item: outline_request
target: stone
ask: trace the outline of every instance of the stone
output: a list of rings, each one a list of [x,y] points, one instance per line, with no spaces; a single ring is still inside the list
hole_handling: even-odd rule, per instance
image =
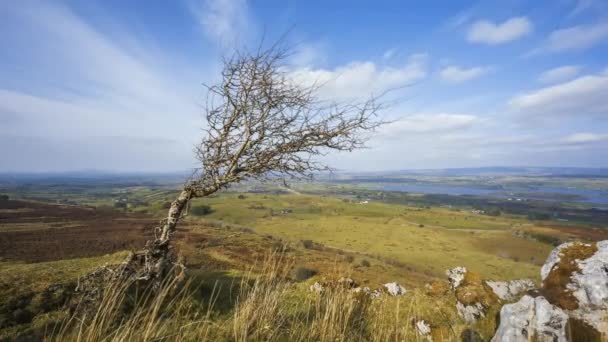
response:
[[[448,276],[448,279],[452,287],[452,289],[456,289],[461,284],[464,279],[466,272],[467,274],[467,269],[464,267],[460,266],[446,271],[446,275]]]
[[[475,303],[471,305],[466,305],[460,302],[457,302],[456,307],[459,316],[463,318],[467,323],[473,323],[477,320],[485,316],[485,310],[484,306],[480,303]]]
[[[427,337],[427,339],[433,340],[430,336],[431,332],[431,328],[430,325],[423,320],[421,320],[416,322],[415,326],[417,331],[420,336]]]
[[[388,293],[393,296],[398,296],[403,295],[407,292],[406,291],[405,287],[404,287],[399,284],[395,282],[390,283],[384,284],[384,286],[387,290]]]
[[[560,245],[554,249],[552,251],[549,255],[544,264],[541,268],[541,279],[544,281],[547,277],[552,269],[560,260],[560,256],[562,249],[569,247],[574,244],[572,242],[568,242]]]
[[[504,305],[500,312],[500,324],[494,336],[491,341],[527,342],[534,338],[535,341],[567,342],[566,326],[568,321],[568,315],[560,308],[549,303],[545,298],[541,296],[534,298],[526,294],[516,303]]]
[[[535,288],[534,282],[530,279],[518,279],[520,280],[502,281],[486,281],[486,283],[501,300],[511,300],[515,298],[522,293],[531,290]]]

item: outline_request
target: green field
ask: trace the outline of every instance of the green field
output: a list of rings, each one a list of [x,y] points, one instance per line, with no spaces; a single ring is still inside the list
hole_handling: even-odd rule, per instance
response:
[[[533,240],[515,236],[513,230],[529,223],[522,219],[511,217],[492,217],[473,213],[469,211],[440,208],[427,209],[380,203],[363,204],[347,202],[337,198],[303,195],[273,195],[247,194],[244,199],[239,199],[236,194],[225,194],[218,197],[196,200],[192,206],[208,204],[214,211],[206,217],[247,226],[262,234],[270,234],[293,241],[309,239],[327,246],[398,261],[407,264],[415,271],[440,277],[450,267],[464,265],[479,272],[486,277],[496,279],[510,279],[523,277],[538,278],[538,269],[553,246]]]

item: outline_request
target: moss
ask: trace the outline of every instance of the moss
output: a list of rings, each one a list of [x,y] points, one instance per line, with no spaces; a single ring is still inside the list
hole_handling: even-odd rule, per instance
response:
[[[433,281],[425,286],[425,291],[428,296],[435,297],[442,296],[449,292],[450,288],[450,284],[444,281]]]
[[[571,275],[575,272],[581,271],[576,260],[586,260],[597,252],[597,247],[595,243],[591,244],[575,243],[568,247],[561,250],[559,262],[553,268],[543,282],[541,292],[544,297],[551,303],[558,306],[563,309],[570,310],[574,310],[578,308],[578,303],[572,292],[567,286],[571,281]]]
[[[567,327],[567,331],[572,341],[590,342],[601,341],[605,341],[601,333],[591,326],[585,322],[581,320],[570,318]]]
[[[469,271],[465,275],[463,282],[456,290],[455,294],[458,301],[465,305],[473,305],[476,303],[481,303],[484,307],[488,307],[498,302],[498,298],[491,289],[482,281],[481,277],[478,273]]]

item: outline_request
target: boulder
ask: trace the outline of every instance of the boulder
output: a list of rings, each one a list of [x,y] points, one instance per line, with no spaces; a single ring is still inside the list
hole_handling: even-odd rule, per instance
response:
[[[461,284],[464,279],[465,274],[467,273],[467,269],[464,267],[460,266],[446,271],[446,275],[448,276],[448,279],[452,287],[452,289],[456,289]]]
[[[393,296],[397,296],[404,295],[406,292],[406,288],[395,282],[391,282],[393,283],[388,283],[384,284],[384,286],[389,294]]]
[[[602,334],[608,335],[608,322],[606,318],[608,314],[608,241],[601,241],[593,244],[575,243],[562,244],[552,251],[542,268],[541,273],[543,284],[542,291],[550,302],[564,309],[572,317],[582,321]]]
[[[492,341],[526,342],[532,339],[536,341],[553,341],[558,342],[567,341],[566,329],[566,325],[568,321],[568,315],[561,309],[556,306],[550,304],[545,298],[541,296],[534,298],[526,294],[516,303],[504,305],[500,312],[500,324]]]
[[[486,281],[486,283],[501,300],[511,300],[515,298],[524,292],[534,289],[535,287],[534,281],[530,279],[518,279],[520,280],[502,281]]]

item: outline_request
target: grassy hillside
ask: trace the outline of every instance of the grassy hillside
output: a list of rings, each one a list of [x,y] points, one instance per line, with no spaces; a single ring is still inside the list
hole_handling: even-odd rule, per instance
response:
[[[380,203],[370,203],[364,204],[348,202],[336,198],[302,195],[271,195],[249,194],[240,199],[236,194],[226,194],[218,197],[194,201],[193,206],[209,204],[213,211],[205,217],[249,226],[260,234],[271,234],[292,241],[298,241],[308,239],[329,246],[405,263],[415,271],[434,276],[441,277],[445,269],[460,265],[465,265],[480,272],[485,278],[510,279],[520,277],[538,278],[538,268],[552,247],[548,244],[513,235],[514,231],[531,224],[522,219],[513,217],[493,217],[472,213],[468,211],[443,208],[417,208]]]

